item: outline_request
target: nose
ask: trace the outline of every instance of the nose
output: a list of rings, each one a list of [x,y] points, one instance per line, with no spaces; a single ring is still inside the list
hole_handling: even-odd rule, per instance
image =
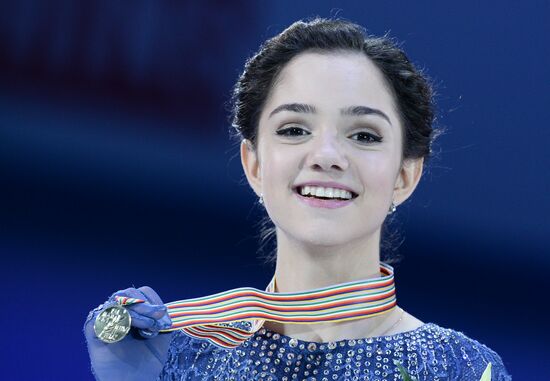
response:
[[[329,132],[322,133],[313,139],[311,150],[307,159],[307,166],[314,169],[318,169],[320,168],[325,171],[330,171],[334,168],[344,171],[348,168],[349,164],[337,135],[337,133],[328,131]]]

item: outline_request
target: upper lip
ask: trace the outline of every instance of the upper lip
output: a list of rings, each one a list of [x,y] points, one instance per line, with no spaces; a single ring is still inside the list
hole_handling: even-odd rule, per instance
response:
[[[326,187],[343,189],[348,191],[352,193],[353,196],[357,196],[359,192],[357,192],[350,187],[340,183],[329,181],[331,182],[323,181],[309,181],[297,184],[293,187],[294,191],[301,187],[308,186],[313,186]]]

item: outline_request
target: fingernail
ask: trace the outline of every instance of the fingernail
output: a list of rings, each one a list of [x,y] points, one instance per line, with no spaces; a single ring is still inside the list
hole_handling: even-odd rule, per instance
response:
[[[158,334],[158,332],[149,330],[145,330],[141,329],[143,330],[139,330],[140,335],[145,338],[152,338],[157,336]]]

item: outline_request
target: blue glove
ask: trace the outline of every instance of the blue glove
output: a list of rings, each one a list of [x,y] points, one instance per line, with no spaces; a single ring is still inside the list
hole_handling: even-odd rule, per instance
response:
[[[169,346],[174,332],[158,334],[160,329],[168,329],[171,325],[171,321],[167,313],[166,307],[156,292],[148,286],[137,288],[128,288],[114,293],[107,302],[101,305],[90,312],[84,326],[84,332],[86,339],[93,372],[97,380],[101,381],[114,380],[134,380],[153,381],[157,379],[160,374],[167,359]],[[93,326],[96,318],[103,309],[111,305],[117,304],[114,298],[116,295],[142,299],[147,302],[126,306],[131,318],[131,327],[129,334],[120,341],[113,343],[105,343],[96,337]]]

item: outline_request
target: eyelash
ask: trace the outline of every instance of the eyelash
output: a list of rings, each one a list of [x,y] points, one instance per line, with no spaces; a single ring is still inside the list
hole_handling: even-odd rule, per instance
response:
[[[373,139],[371,141],[366,143],[373,143],[382,142],[382,138],[378,136],[362,131],[361,131],[357,133],[352,136],[362,134],[367,136],[371,139]],[[292,130],[307,131],[299,127],[289,127],[287,128],[281,129],[276,132],[277,135],[282,136],[290,136],[286,133]],[[354,140],[360,141],[361,140],[353,139]],[[293,135],[291,136],[296,136],[297,135]]]

